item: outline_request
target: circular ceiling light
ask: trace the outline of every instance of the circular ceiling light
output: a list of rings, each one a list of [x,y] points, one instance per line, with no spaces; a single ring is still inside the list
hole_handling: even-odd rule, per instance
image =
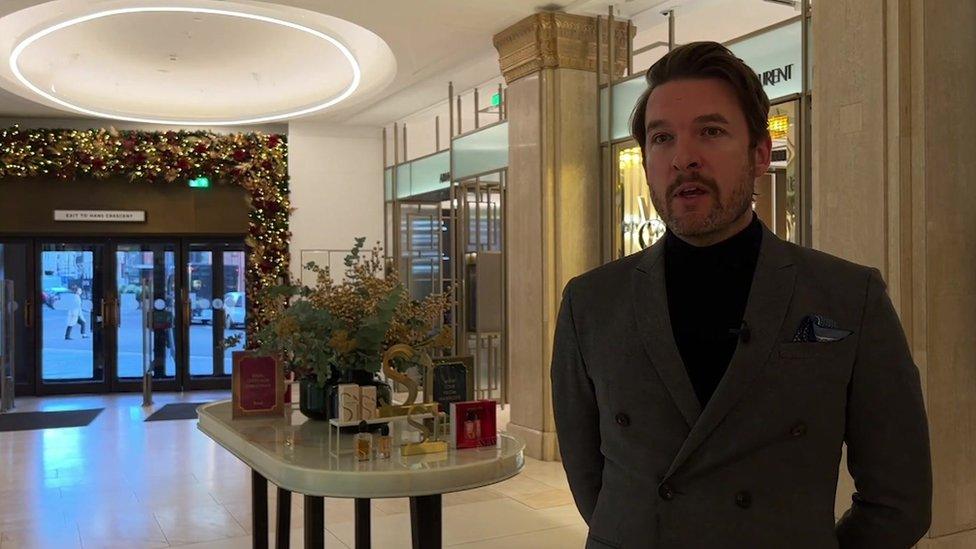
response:
[[[141,123],[194,126],[237,125],[262,123],[292,118],[323,110],[340,102],[352,95],[358,87],[362,77],[360,65],[349,49],[335,38],[314,29],[291,22],[265,16],[242,12],[219,9],[187,7],[170,7],[137,7],[108,10],[79,17],[48,27],[32,35],[18,43],[11,53],[9,59],[9,66],[12,72],[21,83],[35,93],[53,102],[75,111],[93,116]],[[232,17],[268,23],[293,29],[306,33],[333,45],[349,63],[352,73],[352,79],[348,87],[335,97],[309,107],[289,112],[273,115],[233,120],[215,120],[211,121],[159,119],[119,115],[89,109],[61,99],[41,89],[24,76],[19,67],[18,60],[21,55],[31,44],[44,37],[63,29],[86,22],[111,16],[138,13],[175,13],[173,12],[206,14]]]

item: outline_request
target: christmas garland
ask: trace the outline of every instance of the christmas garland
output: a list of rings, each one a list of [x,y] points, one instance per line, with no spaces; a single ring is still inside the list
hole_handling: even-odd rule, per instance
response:
[[[0,179],[51,176],[67,181],[83,178],[102,179],[124,176],[133,182],[156,184],[185,184],[188,180],[205,176],[222,185],[239,185],[245,190],[249,209],[249,231],[244,243],[248,246],[246,284],[249,305],[247,330],[248,340],[269,318],[272,308],[257,297],[264,294],[263,290],[288,279],[290,233],[288,229],[290,208],[287,168],[287,145],[284,135],[255,133],[222,135],[203,131],[176,131],[160,132],[100,130],[22,129],[14,126],[0,130]]]

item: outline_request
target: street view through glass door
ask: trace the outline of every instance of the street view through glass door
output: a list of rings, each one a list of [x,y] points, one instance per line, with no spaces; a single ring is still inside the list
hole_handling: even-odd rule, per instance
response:
[[[4,259],[7,272],[33,273],[31,277],[14,277],[21,293],[35,296],[24,309],[18,338],[20,374],[29,370],[31,386],[20,389],[21,393],[36,394],[140,390],[145,369],[152,374],[154,390],[229,388],[233,351],[244,349],[244,328],[247,320],[245,283],[246,255],[242,241],[177,239],[95,238],[83,240],[22,239],[15,246],[34,253],[8,253]],[[224,344],[227,337],[240,334],[241,341],[232,347]],[[149,353],[144,356],[144,340]]]

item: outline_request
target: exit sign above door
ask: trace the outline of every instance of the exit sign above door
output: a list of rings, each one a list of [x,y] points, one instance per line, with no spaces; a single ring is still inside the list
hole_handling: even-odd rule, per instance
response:
[[[146,211],[107,210],[54,210],[54,221],[77,222],[146,222]]]

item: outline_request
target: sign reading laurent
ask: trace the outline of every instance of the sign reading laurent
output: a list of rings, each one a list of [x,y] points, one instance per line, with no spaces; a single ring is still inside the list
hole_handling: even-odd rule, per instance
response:
[[[79,222],[146,222],[146,211],[101,210],[54,210],[54,221]]]

